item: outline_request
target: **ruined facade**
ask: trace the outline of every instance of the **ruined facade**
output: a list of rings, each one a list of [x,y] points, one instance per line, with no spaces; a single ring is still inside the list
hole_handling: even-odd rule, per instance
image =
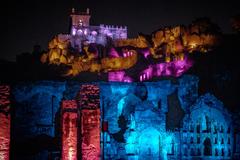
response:
[[[46,147],[29,157],[18,153],[16,148],[12,151],[15,159],[41,158],[46,159],[50,156],[66,159],[97,159],[188,159],[196,158],[211,159],[232,159],[238,155],[239,142],[235,137],[239,137],[233,125],[231,115],[226,109],[222,102],[212,95],[208,93],[203,95],[198,95],[198,78],[190,75],[184,75],[174,82],[170,80],[164,80],[157,82],[133,83],[121,83],[117,82],[113,83],[81,83],[68,81],[64,82],[38,81],[40,82],[16,85],[13,89],[13,94],[15,101],[13,105],[16,109],[16,112],[12,119],[15,122],[13,127],[14,133],[12,138],[16,144],[23,144],[30,139],[44,135],[54,138],[59,137],[59,149],[52,150]],[[19,136],[24,137],[19,140]]]

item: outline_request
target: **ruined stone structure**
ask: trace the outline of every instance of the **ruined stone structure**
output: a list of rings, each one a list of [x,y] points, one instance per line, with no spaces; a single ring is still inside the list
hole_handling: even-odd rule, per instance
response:
[[[9,160],[10,154],[10,134],[11,122],[10,105],[10,86],[8,85],[0,85],[0,159],[3,160]]]
[[[0,159],[6,160],[10,159],[21,160],[37,159],[90,160],[177,160],[204,159],[208,160],[223,159],[240,159],[240,136],[238,123],[233,123],[232,113],[228,111],[220,99],[209,93],[199,95],[198,90],[199,78],[193,75],[182,75],[193,66],[193,60],[188,55],[195,51],[202,52],[207,52],[218,44],[220,35],[218,32],[209,32],[209,28],[213,28],[212,24],[203,20],[195,22],[187,27],[183,26],[169,27],[157,30],[148,36],[140,35],[136,38],[127,39],[127,28],[104,25],[90,26],[90,9],[83,13],[78,13],[73,9],[71,15],[71,28],[69,34],[59,34],[49,42],[49,51],[41,56],[41,61],[53,67],[55,71],[63,69],[66,73],[60,73],[66,76],[76,76],[83,72],[87,75],[90,72],[106,76],[107,82],[103,81],[83,83],[85,77],[77,82],[69,78],[58,80],[19,82],[11,86],[5,85],[0,85]],[[154,82],[149,82],[154,78],[166,77]]]
[[[237,129],[233,125],[231,115],[226,109],[222,102],[213,95],[208,93],[202,95],[198,95],[198,78],[191,75],[183,75],[174,82],[170,80],[165,80],[157,82],[131,83],[106,83],[100,82],[92,84],[81,83],[69,81],[62,82],[42,81],[33,83],[19,84],[13,88],[13,95],[15,100],[14,105],[16,109],[16,113],[13,117],[14,122],[13,131],[14,129],[13,140],[18,140],[18,144],[26,143],[29,139],[43,135],[47,135],[53,138],[59,137],[60,150],[53,151],[46,148],[30,156],[46,159],[50,155],[67,159],[94,159],[180,159],[191,159],[195,158],[210,159],[231,159],[236,158],[239,154],[237,149],[239,145],[239,133],[233,132]],[[13,155],[15,159],[28,159],[28,155],[22,155],[16,152]],[[20,141],[19,136],[23,137]]]

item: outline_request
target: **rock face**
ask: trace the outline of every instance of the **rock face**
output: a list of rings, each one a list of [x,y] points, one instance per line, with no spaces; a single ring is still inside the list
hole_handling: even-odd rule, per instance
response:
[[[196,20],[187,26],[180,25],[171,27],[167,27],[159,29],[150,35],[139,34],[138,37],[129,39],[127,37],[127,29],[122,27],[116,28],[109,26],[100,26],[100,28],[93,26],[89,26],[89,21],[84,18],[87,15],[77,15],[73,14],[72,17],[74,21],[70,34],[60,34],[54,37],[49,43],[49,50],[41,56],[41,62],[57,68],[64,68],[65,72],[58,73],[63,77],[75,77],[85,72],[98,73],[114,72],[116,71],[125,72],[132,68],[136,67],[137,61],[140,61],[140,56],[144,56],[145,61],[148,62],[148,67],[137,73],[138,78],[133,81],[145,81],[150,79],[154,76],[159,77],[172,76],[177,77],[181,75],[193,65],[187,61],[190,53],[195,52],[206,53],[219,44],[221,35],[216,25],[206,18]],[[124,76],[128,78],[119,78],[118,81],[124,82],[134,79],[128,75]],[[149,75],[144,76],[145,70],[151,70]],[[82,22],[76,23],[76,19]],[[83,26],[84,23],[88,26]],[[112,77],[108,80],[111,81]],[[91,16],[88,13],[87,16]]]
[[[13,152],[17,159],[27,159],[30,157],[40,157],[46,159],[51,150],[60,151],[61,145],[60,139],[61,123],[61,115],[60,108],[62,101],[67,102],[75,102],[76,106],[80,110],[75,112],[75,120],[81,112],[82,119],[82,129],[88,128],[89,133],[93,134],[93,140],[87,140],[83,136],[84,141],[84,145],[75,145],[75,149],[79,154],[70,152],[73,155],[87,158],[86,153],[95,153],[99,148],[94,148],[98,143],[101,148],[100,156],[107,159],[192,159],[193,156],[198,158],[227,159],[231,159],[236,152],[234,149],[238,144],[233,135],[234,128],[232,124],[231,116],[218,99],[209,93],[202,96],[198,96],[198,78],[190,75],[185,75],[175,80],[164,80],[157,82],[133,83],[106,83],[100,82],[91,84],[81,83],[71,81],[67,82],[63,82],[43,81],[31,83],[19,84],[13,87],[14,109],[12,133],[14,144]],[[78,138],[74,137],[70,139],[77,139],[77,143],[81,144],[81,134],[86,133],[77,131],[77,128],[81,123],[77,123],[70,128],[76,131]],[[29,141],[34,139],[38,140],[35,146],[30,149],[31,144]],[[96,103],[101,104],[95,115]],[[22,149],[18,148],[22,144],[27,144],[26,148]],[[31,155],[25,153],[24,149],[31,150]],[[68,109],[66,113],[70,113],[73,111]],[[92,101],[98,96],[98,101]],[[98,87],[100,91],[94,93]],[[99,134],[99,128],[102,128],[100,135]],[[85,106],[81,109],[81,103]],[[97,119],[101,118],[101,124]],[[91,85],[96,87],[91,89]],[[44,142],[49,145],[43,145]],[[95,137],[94,133],[98,133]],[[92,147],[95,151],[91,151]]]

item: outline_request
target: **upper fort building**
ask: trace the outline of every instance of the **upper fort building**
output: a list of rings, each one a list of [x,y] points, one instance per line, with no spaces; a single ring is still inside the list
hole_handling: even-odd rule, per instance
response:
[[[113,40],[123,39],[127,39],[127,27],[125,26],[121,26],[105,25],[101,24],[98,26],[94,26],[90,25],[90,17],[91,19],[90,11],[91,10],[87,9],[86,12],[76,12],[74,8],[73,8],[70,16],[71,18],[71,24],[70,35],[74,37],[74,40],[70,43],[72,44],[74,48],[81,48],[83,42],[90,44],[91,43],[95,43],[99,44],[106,45],[107,39],[107,37],[109,37]]]

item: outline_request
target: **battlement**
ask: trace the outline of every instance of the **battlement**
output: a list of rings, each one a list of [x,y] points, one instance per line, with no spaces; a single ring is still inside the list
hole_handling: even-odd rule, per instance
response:
[[[103,44],[103,46],[106,42],[106,37],[109,37],[113,39],[113,40],[122,39],[127,39],[127,26],[123,26],[107,25],[101,24],[98,26],[91,26],[89,22],[90,20],[90,12],[88,8],[86,11],[87,12],[76,12],[74,8],[72,9],[71,18],[72,21],[71,26],[71,35],[76,36],[81,39],[84,40],[88,41],[90,43],[96,43]],[[81,44],[76,44],[79,46],[81,46]]]
[[[127,26],[120,26],[108,25],[100,24],[100,29],[105,29],[118,30],[127,30]]]
[[[90,13],[90,11],[88,7],[86,10],[86,12],[80,12],[75,10],[75,8],[72,8],[72,10],[71,14],[74,15],[89,15]]]

